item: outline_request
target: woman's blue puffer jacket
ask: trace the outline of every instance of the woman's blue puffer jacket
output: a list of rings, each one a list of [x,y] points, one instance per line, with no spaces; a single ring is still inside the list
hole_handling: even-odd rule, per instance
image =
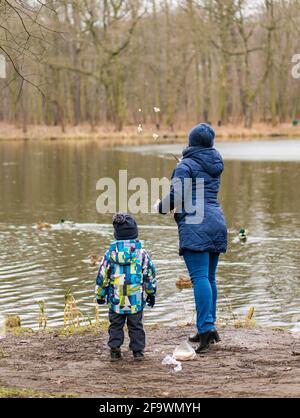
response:
[[[192,178],[193,201],[196,195],[196,178],[200,178],[204,179],[204,217],[202,222],[194,224],[186,222],[187,216],[191,216],[184,209],[184,200],[183,203],[183,209],[181,213],[175,213],[174,217],[177,223],[179,232],[179,252],[181,256],[185,250],[201,252],[211,252],[224,253],[227,249],[227,228],[223,212],[218,200],[218,195],[220,184],[220,177],[224,168],[224,164],[221,156],[215,148],[199,146],[189,146],[183,152],[183,158],[178,164],[173,173],[172,178],[181,179],[183,185],[185,178]],[[159,212],[164,214],[164,203],[170,199],[170,210],[174,210],[174,188],[171,187],[170,195],[165,197],[159,206]]]

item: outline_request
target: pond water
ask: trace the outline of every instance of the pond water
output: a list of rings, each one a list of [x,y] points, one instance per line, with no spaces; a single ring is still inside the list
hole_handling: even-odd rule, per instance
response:
[[[93,290],[97,267],[85,263],[89,254],[104,253],[112,238],[111,215],[97,214],[95,203],[99,193],[96,189],[97,179],[108,176],[118,178],[119,169],[128,169],[128,177],[141,177],[146,178],[170,176],[176,162],[170,154],[179,154],[183,147],[178,145],[158,145],[117,149],[102,149],[97,141],[29,141],[25,142],[0,142],[0,315],[19,314],[25,326],[37,327],[39,309],[37,302],[44,299],[49,326],[61,325],[63,321],[64,294],[70,288],[82,312],[92,318],[94,314]],[[229,249],[227,254],[222,256],[218,273],[220,317],[229,315],[232,310],[242,317],[250,306],[255,306],[257,322],[262,325],[279,326],[298,329],[300,319],[300,213],[300,141],[283,141],[216,144],[226,159],[220,196],[229,228]],[[153,310],[146,309],[146,322],[175,325],[179,322],[192,321],[194,316],[193,295],[190,289],[178,292],[174,283],[179,273],[187,271],[177,249],[177,231],[172,216],[136,215],[140,228],[140,237],[156,262],[159,284],[157,304]],[[61,218],[76,222],[69,228],[56,227],[46,231],[39,231],[34,227],[39,219],[56,225]],[[249,229],[249,241],[243,245],[234,241],[241,227]],[[101,315],[106,317],[106,309],[101,307]]]

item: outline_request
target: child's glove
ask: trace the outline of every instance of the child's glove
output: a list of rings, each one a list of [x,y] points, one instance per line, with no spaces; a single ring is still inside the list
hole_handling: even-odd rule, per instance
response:
[[[155,303],[155,297],[152,293],[151,295],[147,295],[147,297],[146,301],[148,306],[152,308],[154,307]]]
[[[98,305],[102,305],[106,303],[106,299],[104,298],[98,298],[96,299],[98,304]]]

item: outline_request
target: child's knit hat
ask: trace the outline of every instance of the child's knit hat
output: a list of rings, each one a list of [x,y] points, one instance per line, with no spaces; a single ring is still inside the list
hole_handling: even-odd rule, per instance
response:
[[[189,146],[201,146],[209,148],[213,147],[214,144],[215,132],[211,126],[207,124],[203,123],[197,125],[193,128],[189,134]]]
[[[118,213],[113,216],[114,237],[118,240],[125,240],[136,239],[138,236],[138,229],[137,224],[133,216],[129,214],[119,213]]]

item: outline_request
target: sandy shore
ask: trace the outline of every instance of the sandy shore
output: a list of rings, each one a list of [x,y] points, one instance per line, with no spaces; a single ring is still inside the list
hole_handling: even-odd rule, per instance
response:
[[[161,142],[179,143],[186,141],[186,137],[190,127],[174,129],[174,133],[167,129],[162,128],[159,132],[152,126],[145,126],[142,133],[138,133],[136,126],[125,127],[122,132],[117,132],[111,127],[97,127],[92,131],[90,126],[86,125],[82,125],[75,127],[71,126],[67,126],[65,132],[62,132],[61,128],[57,126],[29,126],[26,133],[16,126],[3,123],[0,123],[0,141],[11,140],[34,140],[43,139],[47,140],[70,139],[76,139],[80,140],[89,139],[93,139],[101,141],[104,146],[110,145],[112,146],[142,144]],[[231,125],[225,126],[219,128],[213,125],[216,130],[218,140],[242,140],[274,138],[283,137],[300,138],[300,126],[294,127],[290,124],[282,124],[275,127],[265,124],[254,124],[252,129],[246,129],[241,125],[235,126]],[[152,134],[158,134],[159,138],[155,140]]]
[[[127,339],[123,348],[124,360],[115,364],[110,362],[106,345],[107,337],[105,330],[81,335],[62,336],[55,332],[24,334],[20,336],[8,335],[0,341],[0,396],[49,396],[104,397],[242,397],[300,397],[300,342],[287,332],[256,328],[252,329],[240,329],[228,328],[221,330],[222,342],[214,346],[205,354],[197,355],[195,360],[183,363],[182,372],[175,373],[171,367],[160,364],[166,354],[172,354],[174,347],[186,338],[193,329],[188,327],[148,329],[148,344],[144,362],[138,364],[133,362],[131,354],[127,349]]]

